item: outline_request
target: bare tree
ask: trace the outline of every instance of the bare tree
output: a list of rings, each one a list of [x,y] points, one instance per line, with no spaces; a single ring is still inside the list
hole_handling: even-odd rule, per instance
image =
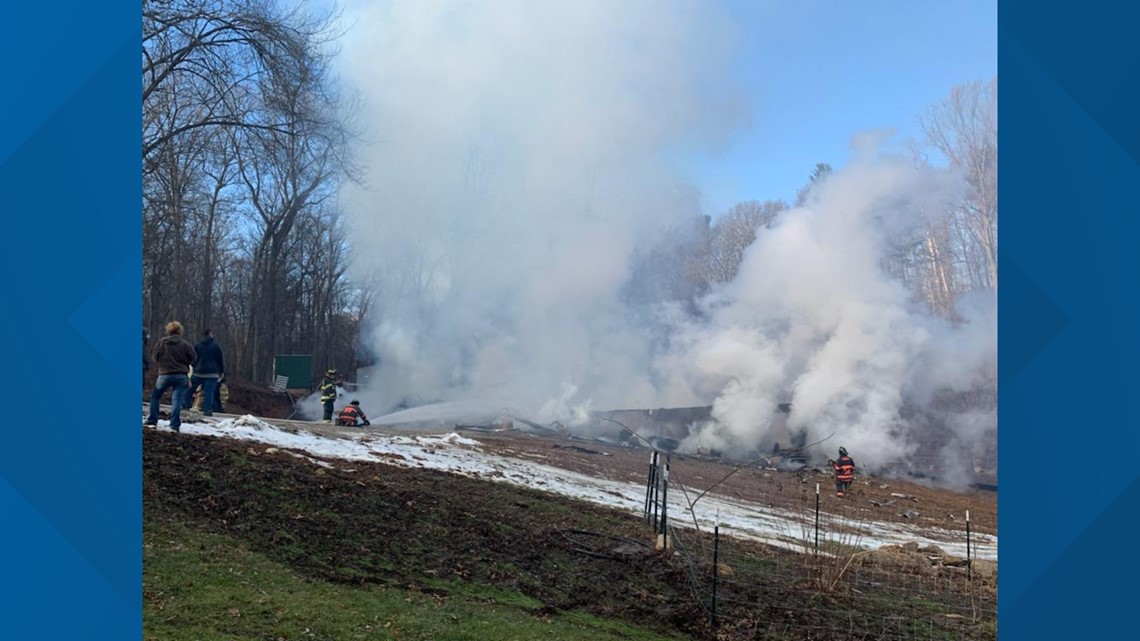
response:
[[[963,249],[965,259],[981,260],[982,266],[970,265],[968,269],[979,285],[991,288],[997,287],[997,220],[998,214],[997,191],[997,81],[995,77],[988,82],[976,81],[954,87],[946,98],[931,107],[920,120],[925,143],[940,153],[954,169],[962,173],[967,186],[966,196],[955,214],[957,223],[965,233],[963,240],[969,241]]]
[[[333,197],[340,181],[353,174],[348,154],[348,112],[329,71],[332,16],[312,16],[299,7],[287,10],[273,0],[144,0],[142,62],[144,324],[153,330],[172,315],[192,323],[194,332],[210,326],[229,347],[231,371],[260,380],[267,378],[274,354],[283,348],[307,350],[324,360],[332,347],[355,342],[355,325],[344,317],[348,306],[342,244]],[[317,263],[325,265],[313,282],[306,281]],[[351,332],[351,338],[327,333]]]
[[[746,250],[755,241],[758,231],[769,227],[780,213],[789,207],[785,202],[777,200],[767,201],[748,201],[737,204],[715,223],[699,254],[699,268],[703,280],[710,284],[723,284],[729,282],[735,278]]]
[[[200,327],[209,327],[213,323],[214,311],[216,272],[224,266],[225,259],[222,248],[225,235],[234,216],[234,201],[238,196],[229,194],[233,189],[233,180],[236,170],[236,151],[225,137],[217,137],[216,144],[211,151],[211,161],[203,167],[205,197],[198,227],[201,231],[197,242],[193,243],[200,269],[196,274],[198,309],[197,318]]]
[[[153,156],[181,134],[198,129],[236,129],[288,133],[290,122],[281,118],[294,115],[278,110],[275,118],[266,118],[267,111],[259,108],[259,100],[273,96],[250,90],[259,83],[293,76],[295,68],[310,54],[312,46],[329,40],[329,18],[312,18],[299,8],[283,12],[270,0],[144,0],[142,50],[143,149],[144,168],[150,169]],[[151,104],[174,101],[180,106],[174,117],[158,122]]]
[[[689,305],[708,289],[709,283],[704,279],[702,262],[703,250],[711,234],[711,216],[697,216],[682,224],[663,230],[661,238],[650,247],[642,249],[632,257],[630,278],[624,286],[621,296],[623,301],[634,306],[652,306],[662,302],[678,302]]]

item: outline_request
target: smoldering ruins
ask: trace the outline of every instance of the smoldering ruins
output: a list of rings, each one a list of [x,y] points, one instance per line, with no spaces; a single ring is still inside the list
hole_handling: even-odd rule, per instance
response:
[[[395,413],[373,423],[451,422],[457,424],[545,429],[744,460],[788,450],[817,465],[843,444],[867,470],[899,471],[959,486],[996,471],[996,289],[961,292],[950,305],[936,310],[899,257],[924,240],[931,223],[963,201],[972,185],[963,172],[888,153],[889,135],[854,134],[850,163],[815,177],[795,204],[767,200],[739,217],[747,229],[735,247],[717,242],[728,214],[707,211],[672,159],[717,150],[752,113],[728,72],[737,35],[728,16],[700,2],[595,2],[560,5],[522,2],[424,7],[411,1],[351,10],[342,74],[360,91],[369,137],[366,180],[341,194],[357,249],[353,273],[376,297],[364,340],[375,359],[374,374],[358,395],[367,407]]]

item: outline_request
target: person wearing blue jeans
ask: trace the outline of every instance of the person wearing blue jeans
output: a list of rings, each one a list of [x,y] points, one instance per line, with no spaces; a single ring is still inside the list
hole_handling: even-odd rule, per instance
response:
[[[181,407],[187,396],[189,382],[188,373],[197,356],[193,346],[182,337],[182,324],[173,320],[165,326],[167,335],[160,340],[154,350],[153,359],[158,369],[158,376],[151,394],[149,413],[145,425],[157,426],[160,400],[168,388],[172,390],[172,409],[170,424],[173,431],[180,431],[181,419]]]
[[[203,388],[202,405],[202,415],[211,417],[214,409],[221,409],[214,407],[218,398],[218,386],[224,374],[224,359],[222,351],[215,340],[210,329],[206,329],[203,333],[203,337],[194,347],[196,355],[190,380],[190,389],[185,401],[185,405],[191,405],[195,394],[199,388]]]
[[[186,374],[159,374],[151,394],[149,415],[146,424],[153,426],[157,424],[160,401],[162,397],[168,389],[172,390],[171,399],[172,409],[170,419],[170,425],[173,431],[180,431],[181,417],[181,409],[189,395],[189,379]]]

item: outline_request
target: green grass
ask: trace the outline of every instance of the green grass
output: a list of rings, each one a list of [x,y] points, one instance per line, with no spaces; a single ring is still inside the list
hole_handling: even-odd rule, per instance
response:
[[[555,639],[597,641],[606,639],[649,640],[670,638],[620,623],[578,613],[540,614],[540,603],[521,594],[460,583],[439,582],[432,586],[430,594],[419,590],[372,586],[356,587],[305,578],[287,567],[249,549],[231,537],[206,533],[180,524],[147,522],[144,526],[143,621],[144,639],[157,641],[372,640],[376,639],[454,641]]]

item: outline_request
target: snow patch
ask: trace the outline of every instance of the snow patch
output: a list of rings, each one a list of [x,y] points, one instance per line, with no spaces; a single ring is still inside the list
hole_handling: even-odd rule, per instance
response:
[[[644,508],[644,485],[596,478],[527,460],[489,454],[480,450],[481,442],[456,434],[407,436],[371,433],[328,436],[301,429],[292,432],[248,415],[233,419],[205,422],[181,423],[182,434],[221,437],[258,442],[278,448],[299,450],[321,458],[382,463],[404,467],[439,470],[553,493],[641,515]],[[807,540],[814,541],[810,515],[729,498],[710,493],[700,499],[694,510],[679,496],[669,493],[669,508],[674,526],[692,528],[695,520],[702,530],[712,530],[718,514],[721,527],[736,536],[799,552],[805,552]],[[886,545],[913,542],[938,546],[950,554],[966,557],[964,534],[936,527],[845,519],[827,514],[826,526],[820,528],[821,542],[830,541],[870,549]],[[974,558],[997,560],[997,536],[986,535],[973,538],[970,552]],[[160,420],[158,429],[169,430],[169,421]],[[835,533],[837,527],[851,533]],[[315,464],[328,466],[325,462],[313,460]]]

